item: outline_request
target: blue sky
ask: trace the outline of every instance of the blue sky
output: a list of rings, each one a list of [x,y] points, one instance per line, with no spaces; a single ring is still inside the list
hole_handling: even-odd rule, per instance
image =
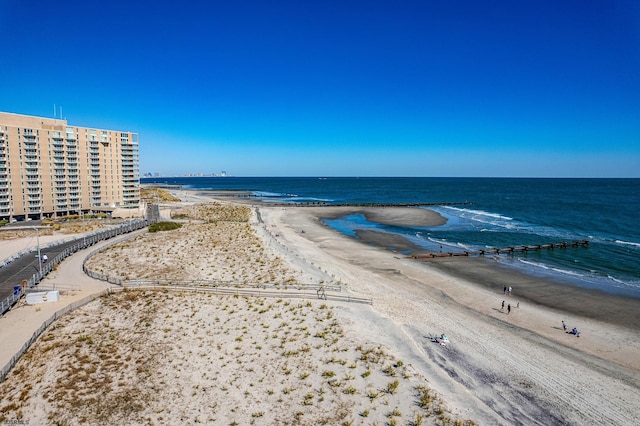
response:
[[[640,0],[440,1],[187,1],[123,2],[0,0],[0,111],[53,117],[54,103],[72,125],[139,132],[141,173],[156,172],[166,175],[227,172],[236,176],[461,176],[640,177]]]

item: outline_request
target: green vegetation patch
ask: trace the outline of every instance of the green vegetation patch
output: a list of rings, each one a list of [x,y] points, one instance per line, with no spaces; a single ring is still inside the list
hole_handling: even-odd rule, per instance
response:
[[[172,195],[168,190],[160,188],[140,188],[140,196],[142,200],[148,203],[155,203],[159,201],[166,202],[178,202],[182,200]]]
[[[159,222],[151,224],[148,228],[150,232],[167,231],[181,228],[183,226],[179,223],[173,222]]]

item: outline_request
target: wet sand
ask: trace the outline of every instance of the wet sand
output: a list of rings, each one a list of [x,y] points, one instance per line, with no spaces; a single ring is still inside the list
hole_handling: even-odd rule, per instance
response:
[[[536,304],[562,312],[581,316],[640,331],[640,299],[625,297],[579,287],[569,282],[553,281],[529,275],[497,263],[490,257],[445,257],[429,259],[414,259],[415,262],[421,262],[444,273],[472,282],[476,285],[502,295],[504,287],[512,287],[514,291],[511,296],[504,298],[522,304]],[[391,250],[405,256],[418,255],[428,253],[401,236],[375,231],[364,230],[356,232],[359,242]]]

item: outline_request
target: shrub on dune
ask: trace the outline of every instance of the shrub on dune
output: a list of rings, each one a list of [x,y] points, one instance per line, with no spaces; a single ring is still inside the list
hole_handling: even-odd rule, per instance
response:
[[[167,231],[177,229],[182,227],[183,226],[179,223],[173,222],[159,222],[149,225],[149,232]]]

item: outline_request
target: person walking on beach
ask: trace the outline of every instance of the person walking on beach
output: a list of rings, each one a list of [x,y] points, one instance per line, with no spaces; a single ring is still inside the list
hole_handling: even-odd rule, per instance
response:
[[[508,304],[507,311],[508,314],[510,314],[511,307],[510,304]]]
[[[505,294],[506,296],[507,292],[507,287],[505,286],[503,290],[503,294]]]
[[[566,333],[567,327],[565,323],[563,319],[562,323],[563,329]]]
[[[505,302],[503,299],[501,307],[501,311],[504,310]]]
[[[508,288],[508,295],[510,296],[512,292],[512,288],[510,285]]]

